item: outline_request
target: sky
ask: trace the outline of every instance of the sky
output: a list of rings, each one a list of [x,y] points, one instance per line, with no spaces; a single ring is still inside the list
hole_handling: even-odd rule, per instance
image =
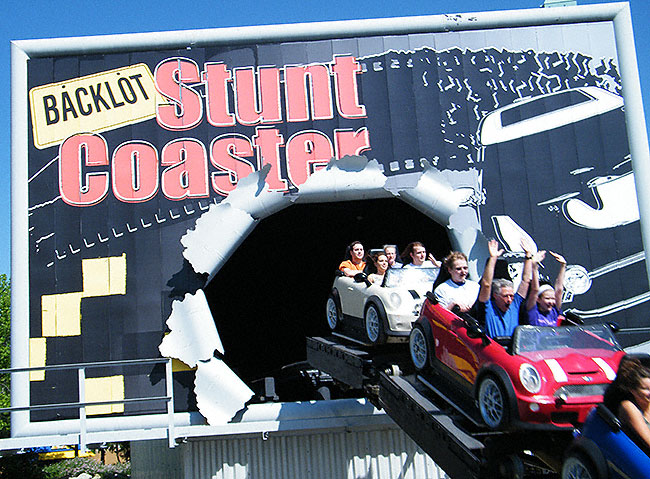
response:
[[[544,0],[457,0],[450,2],[415,0],[399,2],[383,0],[331,0],[325,1],[303,0],[279,0],[226,2],[221,0],[196,0],[184,3],[168,0],[50,0],[4,0],[5,12],[0,18],[0,63],[3,67],[0,74],[0,82],[5,95],[0,95],[0,273],[10,274],[11,215],[10,210],[10,42],[14,40],[197,29],[255,25],[327,21],[475,12],[484,11],[539,8]],[[650,110],[650,56],[644,54],[643,46],[650,44],[650,2],[646,0],[630,0],[630,4],[647,123]],[[578,0],[579,5],[611,3],[603,0]]]

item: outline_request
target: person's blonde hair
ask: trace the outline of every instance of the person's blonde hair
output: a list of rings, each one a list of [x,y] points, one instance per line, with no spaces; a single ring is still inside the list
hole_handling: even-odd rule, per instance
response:
[[[455,261],[460,260],[464,260],[467,264],[468,260],[466,255],[459,251],[452,251],[443,259],[443,264],[447,270],[451,269]]]

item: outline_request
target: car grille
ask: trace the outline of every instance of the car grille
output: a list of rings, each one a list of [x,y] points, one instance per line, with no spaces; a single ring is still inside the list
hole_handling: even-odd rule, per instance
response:
[[[570,398],[603,395],[608,384],[582,384],[580,385],[566,385],[556,390],[554,397],[559,398],[561,397],[566,398]]]
[[[574,412],[551,412],[551,422],[558,424],[577,424],[578,420],[578,413]]]

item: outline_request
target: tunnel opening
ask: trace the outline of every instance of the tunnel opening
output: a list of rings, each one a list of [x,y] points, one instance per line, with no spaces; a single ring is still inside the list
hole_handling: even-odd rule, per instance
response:
[[[269,375],[283,366],[304,360],[306,356],[305,345],[307,336],[326,335],[330,333],[325,317],[325,305],[338,265],[343,259],[346,245],[355,240],[362,241],[367,251],[388,243],[397,245],[401,251],[410,241],[421,241],[439,260],[451,250],[447,229],[397,198],[326,203],[296,204],[262,220],[233,254],[204,290],[224,347],[226,363],[246,382]]]

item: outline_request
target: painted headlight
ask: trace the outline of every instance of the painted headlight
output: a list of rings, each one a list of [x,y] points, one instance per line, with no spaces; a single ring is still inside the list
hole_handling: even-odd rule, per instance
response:
[[[520,366],[519,373],[519,377],[522,384],[527,391],[534,394],[539,392],[541,388],[541,379],[539,374],[535,367],[530,364],[525,363]]]
[[[390,296],[390,301],[394,308],[396,309],[400,307],[402,301],[400,296],[397,292],[393,292]]]

